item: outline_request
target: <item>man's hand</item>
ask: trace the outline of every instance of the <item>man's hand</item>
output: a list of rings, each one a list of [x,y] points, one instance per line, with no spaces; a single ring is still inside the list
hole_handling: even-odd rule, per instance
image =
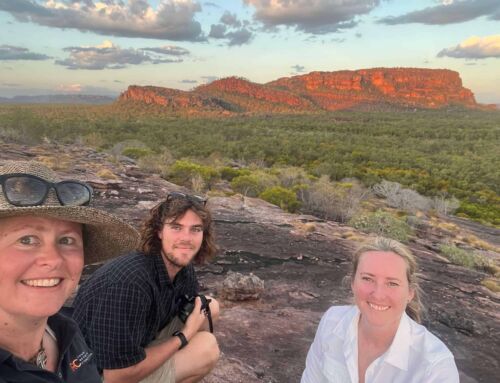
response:
[[[196,297],[195,302],[195,306],[192,312],[189,316],[182,331],[188,340],[189,340],[199,331],[203,324],[206,318],[204,311],[201,310],[201,301],[200,297]]]

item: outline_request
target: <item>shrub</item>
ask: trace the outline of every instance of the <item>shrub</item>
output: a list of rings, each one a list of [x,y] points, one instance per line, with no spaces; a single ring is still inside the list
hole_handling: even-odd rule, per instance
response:
[[[450,215],[454,213],[458,209],[460,205],[460,201],[454,197],[446,198],[445,195],[440,195],[434,197],[432,201],[432,205],[435,210],[440,214],[445,215]]]
[[[152,153],[152,151],[148,148],[128,147],[122,151],[122,155],[136,160],[142,157],[153,154]]]
[[[492,260],[483,255],[480,254],[473,251],[468,251],[464,249],[459,248],[453,245],[444,244],[440,245],[440,253],[445,257],[451,262],[457,265],[463,266],[467,268],[474,269],[492,274],[494,274],[498,269]]]
[[[258,177],[254,175],[243,175],[234,178],[231,182],[231,187],[233,190],[242,194],[245,196],[254,197],[258,196],[265,188],[260,184]]]
[[[113,146],[109,151],[109,152],[112,156],[116,156],[125,155],[123,152],[127,149],[133,148],[144,149],[149,149],[149,147],[144,143],[138,140],[134,139],[129,139],[131,140],[127,140],[119,142],[113,145]]]
[[[167,148],[162,148],[161,152],[157,154],[148,154],[138,159],[137,163],[139,167],[148,171],[156,173],[163,177],[167,177],[168,173],[169,166],[173,164],[175,161],[173,156]]]
[[[262,171],[255,171],[250,174],[246,175],[242,175],[234,178],[231,182],[231,186],[234,191],[243,194],[244,196],[255,197],[259,196],[265,189],[275,186],[277,183],[277,179],[276,177]]]
[[[388,205],[395,208],[410,212],[423,211],[428,211],[432,206],[431,200],[410,189],[403,189],[399,183],[383,180],[383,181],[373,186],[372,189],[377,196],[385,198]]]
[[[288,189],[284,188],[280,186],[274,186],[263,191],[263,192],[258,196],[266,201],[278,206],[282,209],[293,213],[299,208],[300,204],[295,193]]]
[[[306,185],[310,183],[310,179],[305,170],[301,168],[297,167],[283,167],[281,168],[275,168],[274,171],[278,178],[281,185],[285,188],[291,188],[299,184],[306,184]]]
[[[119,177],[115,175],[112,171],[106,168],[102,168],[96,173],[98,177],[103,179],[114,180],[119,178]]]
[[[227,166],[225,166],[219,169],[219,170],[221,178],[228,181],[231,181],[238,176],[247,175],[251,173],[250,170],[246,169],[242,169],[234,168]]]
[[[498,279],[491,278],[487,278],[481,281],[481,285],[485,286],[487,288],[491,291],[495,292],[496,293],[500,293],[500,284],[498,280]]]
[[[412,230],[408,224],[386,212],[380,211],[380,210],[376,212],[358,216],[350,220],[350,225],[366,233],[373,233],[381,236],[388,237],[403,242],[408,242],[409,236],[413,234]]]
[[[425,225],[425,224],[421,217],[419,217],[415,215],[408,215],[406,218],[406,223],[414,230],[423,228]]]
[[[328,176],[322,176],[319,180],[312,185],[306,190],[301,190],[306,209],[327,219],[332,219],[342,222],[346,222],[359,212],[361,201],[365,199],[369,191],[358,183],[331,183]]]
[[[219,174],[216,169],[209,166],[200,165],[195,163],[183,160],[178,160],[170,167],[169,172],[169,177],[172,182],[182,185],[186,187],[192,187],[194,177],[199,176],[203,181],[208,189],[210,188],[217,178],[218,178]]]

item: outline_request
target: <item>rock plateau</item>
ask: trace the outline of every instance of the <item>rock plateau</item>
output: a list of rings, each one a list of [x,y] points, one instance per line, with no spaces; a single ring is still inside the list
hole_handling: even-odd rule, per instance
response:
[[[118,105],[131,101],[160,106],[170,111],[246,113],[270,113],[315,112],[341,110],[399,110],[420,108],[425,109],[434,109],[450,107],[485,108],[476,102],[472,91],[463,87],[459,73],[444,69],[396,68],[376,68],[352,71],[318,72],[282,78],[261,85],[238,77],[224,78],[188,91],[149,86],[131,86],[118,97]]]

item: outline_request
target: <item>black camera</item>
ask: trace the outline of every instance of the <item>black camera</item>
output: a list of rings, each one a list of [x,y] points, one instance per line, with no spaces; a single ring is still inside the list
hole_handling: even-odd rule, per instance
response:
[[[185,323],[187,319],[192,312],[195,306],[195,302],[196,296],[191,296],[185,295],[181,297],[179,304],[178,316],[181,321]],[[211,299],[207,299],[204,295],[197,295],[200,297],[202,305],[201,306],[201,310],[207,315],[209,315],[210,311],[209,303],[211,302]]]

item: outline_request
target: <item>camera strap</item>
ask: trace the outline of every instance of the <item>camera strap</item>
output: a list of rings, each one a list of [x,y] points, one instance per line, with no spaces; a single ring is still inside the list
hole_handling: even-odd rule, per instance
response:
[[[212,300],[210,299],[208,299],[203,295],[198,296],[200,297],[202,305],[201,305],[207,318],[208,319],[210,332],[213,333],[214,331],[213,327],[213,323],[212,319],[211,312],[209,304]]]

